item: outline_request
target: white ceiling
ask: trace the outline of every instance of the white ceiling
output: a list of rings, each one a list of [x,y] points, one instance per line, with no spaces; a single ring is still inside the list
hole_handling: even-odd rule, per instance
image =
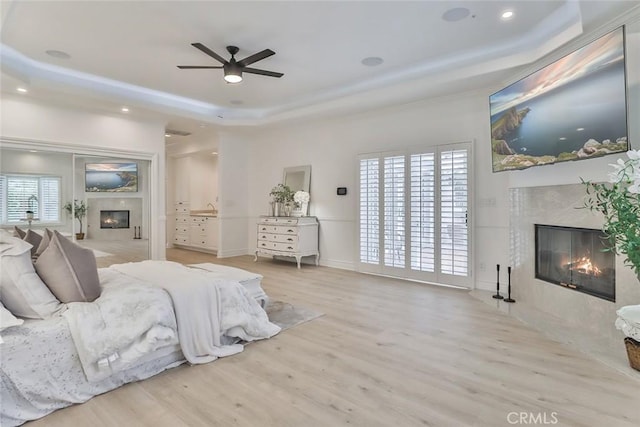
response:
[[[569,41],[638,6],[638,1],[374,1],[49,1],[3,1],[1,38],[2,92],[13,93],[18,84],[29,86],[29,97],[101,110],[115,110],[126,104],[138,114],[159,115],[170,121],[169,126],[186,127],[187,123],[236,124],[258,124],[311,115],[342,113],[487,87],[509,78],[509,74]],[[234,85],[224,83],[222,70],[179,70],[175,65],[220,65],[213,59],[191,46],[192,42],[201,42],[227,59],[226,45],[237,45],[240,49],[237,60],[270,47],[277,54],[251,66],[285,73],[282,79],[246,74],[242,83]],[[443,20],[443,14],[453,8],[467,8],[470,15],[454,23]],[[361,59],[371,56],[384,58],[384,63],[376,67],[362,66]],[[59,59],[46,54],[47,49],[68,52],[70,59]],[[516,14],[510,21],[502,21],[499,14],[508,8]]]

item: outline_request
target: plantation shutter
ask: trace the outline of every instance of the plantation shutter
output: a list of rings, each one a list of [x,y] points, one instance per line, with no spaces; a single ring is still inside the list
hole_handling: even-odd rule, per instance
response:
[[[410,164],[411,173],[410,184],[411,260],[410,266],[412,270],[435,272],[435,252],[436,246],[435,225],[436,217],[435,170],[435,153],[425,153],[411,155]]]
[[[44,223],[60,222],[60,215],[61,177],[12,175],[0,175],[0,221],[6,224],[26,221],[26,211],[31,210],[39,222]]]
[[[468,267],[469,257],[467,216],[468,212],[468,150],[450,150],[440,152],[440,192],[441,198],[440,217],[440,231],[441,273],[462,276],[468,276]]]
[[[6,219],[7,215],[6,208],[7,204],[6,185],[6,178],[0,174],[0,223],[6,223],[7,221]]]
[[[384,158],[384,266],[405,268],[405,156],[394,156]]]
[[[360,261],[361,263],[379,264],[379,190],[379,161],[376,157],[372,159],[361,159],[360,164]]]
[[[44,222],[58,222],[60,218],[60,179],[56,177],[43,177],[40,179],[41,191],[41,195],[40,199],[41,203],[41,211],[40,220]]]
[[[9,176],[7,179],[7,222],[19,222],[25,218],[27,209],[31,206],[35,218],[39,216],[38,204],[37,200],[38,194],[38,179],[33,177],[15,177]]]

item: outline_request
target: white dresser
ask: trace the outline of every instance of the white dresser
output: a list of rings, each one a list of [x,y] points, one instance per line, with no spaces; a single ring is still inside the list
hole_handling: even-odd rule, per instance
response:
[[[254,261],[257,261],[259,253],[280,256],[294,257],[297,262],[297,267],[300,268],[301,257],[314,255],[317,266],[319,262],[318,227],[318,222],[316,217],[260,217],[257,226],[257,245]]]
[[[186,201],[178,201],[175,206],[175,229],[173,241],[174,245],[178,245],[187,247],[191,249],[209,252],[217,250],[218,232],[218,220],[216,216],[199,213],[194,213],[190,210],[190,204]]]

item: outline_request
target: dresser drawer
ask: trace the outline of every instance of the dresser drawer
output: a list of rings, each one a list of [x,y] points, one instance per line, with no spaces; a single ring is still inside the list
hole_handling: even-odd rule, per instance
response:
[[[291,243],[282,243],[274,242],[259,240],[258,243],[258,248],[278,251],[285,252],[297,252],[297,244]]]
[[[295,226],[288,226],[264,224],[258,224],[258,233],[266,233],[283,234],[294,235],[298,233],[298,228]]]
[[[178,225],[184,225],[189,224],[189,217],[187,216],[178,216],[175,218],[177,226]]]
[[[184,234],[188,233],[189,229],[189,227],[180,225],[178,225],[175,230],[176,230],[176,234]]]
[[[272,225],[276,224],[281,225],[287,225],[294,224],[294,225],[298,223],[298,219],[296,218],[280,217],[270,217],[268,218],[263,218],[259,220],[260,225],[261,224],[268,224]]]
[[[258,238],[259,241],[276,242],[294,244],[298,244],[298,236],[296,235],[279,234],[265,233],[259,233]]]
[[[183,244],[188,245],[189,243],[189,239],[187,236],[181,235],[178,235],[174,236],[174,242],[178,244]]]

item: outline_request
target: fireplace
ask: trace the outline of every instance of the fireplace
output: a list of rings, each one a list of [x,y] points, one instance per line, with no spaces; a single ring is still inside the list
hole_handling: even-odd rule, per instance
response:
[[[535,224],[536,259],[535,277],[539,279],[610,301],[615,302],[615,256],[613,252],[607,250],[606,237],[601,230]]]
[[[100,229],[126,229],[130,228],[129,225],[130,210],[100,210]]]

